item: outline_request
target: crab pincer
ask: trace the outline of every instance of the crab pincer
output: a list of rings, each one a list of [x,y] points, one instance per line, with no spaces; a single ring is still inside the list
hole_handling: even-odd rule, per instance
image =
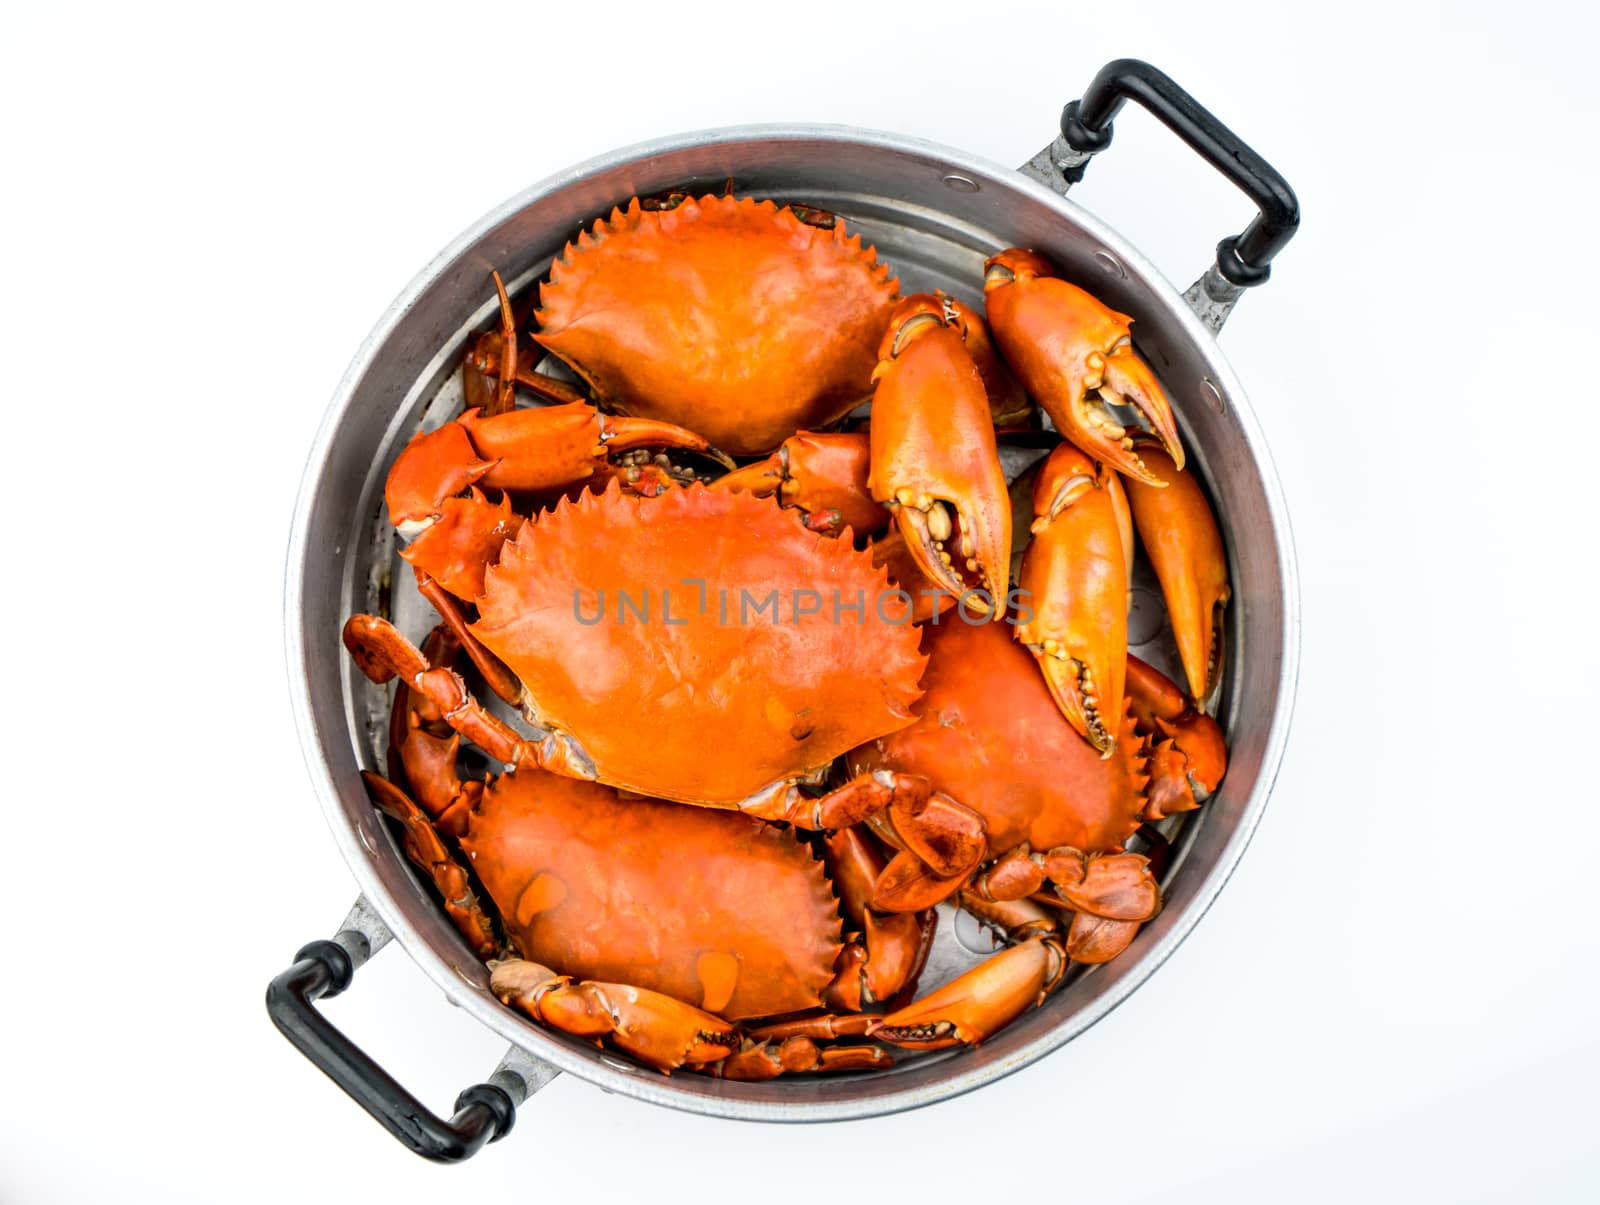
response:
[[[1152,371],[1130,346],[1130,318],[1111,309],[1088,292],[1058,277],[1049,262],[1032,251],[1013,247],[986,261],[985,304],[991,330],[1007,362],[1061,433],[1089,455],[1127,475],[1159,487],[1162,483],[1135,451],[1133,435],[1141,425],[1154,434],[1180,468],[1185,458],[1169,401]],[[1122,417],[1130,408],[1137,423],[1132,431]]]
[[[1068,959],[1054,936],[1028,939],[1001,951],[927,996],[883,1017],[870,1031],[870,1037],[909,1049],[928,1050],[979,1043],[1040,1002],[1055,987],[1066,970]]]
[[[871,419],[871,491],[874,498],[890,507],[910,552],[928,577],[975,610],[986,610],[997,620],[1003,617],[1008,589],[1011,528],[1007,486],[998,455],[989,400],[982,378],[966,346],[959,319],[933,294],[917,294],[903,300],[895,309],[879,350]]]
[[[847,527],[857,536],[874,536],[889,526],[889,514],[868,492],[870,458],[869,436],[863,432],[822,433],[802,431],[788,438],[770,456],[723,475],[712,484],[715,489],[751,492],[754,496],[775,498],[781,507],[799,511],[807,528],[825,536],[836,536]]]
[[[1131,479],[1127,483],[1128,501],[1144,548],[1160,582],[1191,697],[1204,706],[1218,683],[1223,610],[1231,595],[1227,573],[1226,555],[1218,525],[1197,482],[1160,448],[1136,440],[1160,489]]]
[[[1156,820],[1201,806],[1217,788],[1226,772],[1227,752],[1225,737],[1217,721],[1196,707],[1178,686],[1152,667],[1130,653],[1127,659],[1127,687],[1130,709],[1138,729],[1150,742],[1147,819]]]
[[[391,520],[404,537],[412,538],[438,519],[445,501],[475,486],[530,493],[555,492],[582,483],[603,470],[613,456],[642,448],[681,449],[732,467],[732,461],[695,432],[659,420],[608,416],[583,401],[566,404],[513,410],[489,416],[472,409],[436,430],[416,435],[397,457],[385,483],[385,498]]]
[[[741,1043],[736,1028],[723,1019],[658,992],[622,984],[591,981],[576,982],[532,961],[513,959],[491,965],[490,990],[505,1003],[557,1029],[580,1036],[609,1038],[619,1047],[667,1074],[682,1065],[714,1062],[737,1052]]]
[[[1019,579],[1020,594],[1031,612],[1016,628],[1016,637],[1036,655],[1054,701],[1073,728],[1104,755],[1112,751],[1122,713],[1127,642],[1127,572],[1122,527],[1110,487],[1115,476],[1067,442],[1054,449],[1034,483],[1032,539],[1023,558]]]

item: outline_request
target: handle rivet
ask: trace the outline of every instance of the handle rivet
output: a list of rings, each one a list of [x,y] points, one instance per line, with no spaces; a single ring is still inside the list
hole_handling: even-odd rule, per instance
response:
[[[1099,267],[1110,275],[1120,278],[1126,278],[1126,272],[1121,262],[1107,251],[1099,250],[1094,253],[1092,258]]]
[[[943,177],[942,182],[948,187],[954,191],[965,193],[977,193],[981,186],[975,181],[963,175],[957,174],[950,174]]]
[[[1200,382],[1200,391],[1202,395],[1216,413],[1222,415],[1226,413],[1225,401],[1219,387],[1208,377],[1203,377]]]

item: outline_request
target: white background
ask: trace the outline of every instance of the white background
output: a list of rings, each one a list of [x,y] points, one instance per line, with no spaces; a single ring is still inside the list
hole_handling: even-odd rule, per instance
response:
[[[394,6],[164,10],[67,5],[0,16],[0,302],[6,433],[3,947],[0,975],[0,1200],[625,1200],[915,1201],[1596,1198],[1597,944],[1586,884],[1595,861],[1595,548],[1597,279],[1595,21],[1576,5],[1333,6],[1181,4],[545,4],[524,0],[416,14]],[[1016,165],[1051,138],[1059,110],[1107,58],[1147,57],[1187,86],[1284,172],[1303,198],[1304,229],[1222,337],[1266,430],[1294,517],[1304,592],[1304,655],[1296,729],[1271,808],[1239,873],[1191,940],[1128,1004],[1066,1050],[980,1093],[908,1116],[803,1130],[711,1121],[635,1104],[564,1077],[526,1106],[513,1136],[461,1169],[437,1169],[404,1153],[270,1029],[260,995],[300,943],[331,931],[356,893],[315,804],[288,715],[279,608],[283,549],[302,461],[328,395],[370,324],[422,263],[481,213],[538,178],[597,152],[664,132],[762,120],[836,121],[914,134]],[[1248,214],[1245,201],[1131,107],[1076,198],[1118,228],[1184,287]],[[501,1043],[452,1010],[393,946],[329,1012],[438,1108],[494,1065]]]

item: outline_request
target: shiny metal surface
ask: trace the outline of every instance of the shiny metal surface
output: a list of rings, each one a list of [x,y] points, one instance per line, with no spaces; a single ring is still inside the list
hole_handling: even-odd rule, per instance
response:
[[[1242,854],[1268,798],[1288,734],[1297,668],[1299,608],[1288,520],[1266,449],[1240,385],[1206,326],[1144,258],[1098,219],[1030,177],[970,155],[903,137],[838,127],[784,126],[718,130],[653,141],[577,165],[516,197],[463,234],[412,282],[363,344],[334,397],[312,450],[293,524],[287,563],[285,617],[291,695],[306,760],[331,829],[371,909],[430,978],[460,1007],[538,1061],[639,1099],[724,1117],[795,1121],[842,1120],[916,1107],[982,1086],[1055,1050],[1108,1013],[1155,970],[1200,919]],[[1195,471],[1210,491],[1228,544],[1234,594],[1225,649],[1227,682],[1220,713],[1233,750],[1229,773],[1218,795],[1182,825],[1164,882],[1167,906],[1120,959],[1076,976],[1046,1003],[979,1048],[908,1059],[888,1073],[739,1085],[691,1075],[662,1076],[519,1019],[488,994],[486,974],[414,876],[366,798],[356,771],[380,763],[372,732],[385,698],[354,671],[340,644],[339,627],[351,611],[381,606],[414,636],[424,621],[396,564],[381,499],[382,473],[425,414],[436,423],[459,403],[457,365],[468,334],[488,323],[493,309],[489,272],[498,268],[514,290],[528,285],[580,226],[627,197],[697,184],[718,191],[731,176],[739,192],[812,201],[840,214],[893,265],[906,290],[937,287],[977,301],[984,256],[1008,245],[1032,246],[1061,264],[1066,273],[1136,318],[1135,341],[1170,390]],[[972,961],[984,941],[947,915],[928,986]],[[1142,651],[1164,661],[1160,618],[1145,617]]]

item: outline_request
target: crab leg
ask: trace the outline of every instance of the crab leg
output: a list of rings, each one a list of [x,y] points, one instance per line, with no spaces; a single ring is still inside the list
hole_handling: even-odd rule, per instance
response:
[[[1140,423],[1154,433],[1180,468],[1184,458],[1171,408],[1163,389],[1129,343],[1131,319],[1105,306],[1091,294],[1057,277],[1050,264],[1032,251],[1009,248],[986,262],[985,305],[992,331],[1008,363],[1050,417],[1058,430],[1086,453],[1128,475],[1158,486],[1162,483],[1134,451],[1132,435],[1113,408],[1132,408]]]
[[[476,488],[469,488],[467,496],[444,499],[437,520],[428,526],[399,554],[414,567],[419,592],[431,603],[496,695],[514,704],[520,699],[523,688],[513,673],[473,635],[457,600],[474,600],[482,593],[485,568],[497,560],[506,541],[515,537],[524,522],[503,495],[499,505],[489,503]]]
[[[1058,934],[1061,926],[1056,919],[1061,901],[1049,898],[1049,909],[1029,899],[1002,901],[987,900],[973,892],[962,891],[959,905],[991,928],[1016,941],[1035,936]],[[1089,964],[1109,961],[1124,950],[1141,927],[1141,923],[1111,920],[1083,912],[1066,913],[1067,930],[1063,939],[1065,953],[1071,961]]]
[[[1127,665],[1127,688],[1136,728],[1152,741],[1148,758],[1149,786],[1145,819],[1156,820],[1201,806],[1216,789],[1226,771],[1227,751],[1223,732],[1215,719],[1196,709],[1180,689],[1151,666],[1130,654]]]
[[[741,810],[762,819],[783,821],[808,830],[840,831],[865,822],[899,850],[876,878],[869,906],[883,913],[916,913],[932,907],[966,883],[983,858],[987,845],[983,817],[944,793],[933,790],[927,777],[881,769],[861,773],[819,798],[805,795],[793,784],[781,784],[773,791],[745,802]]]
[[[381,776],[363,770],[362,778],[376,807],[402,824],[405,853],[432,881],[442,897],[446,912],[474,952],[481,958],[488,958],[500,951],[501,944],[494,925],[473,890],[464,868],[446,847],[427,815],[403,792]]]
[[[396,676],[434,705],[451,728],[492,757],[512,768],[527,763],[571,778],[594,779],[593,768],[553,731],[537,741],[530,741],[486,709],[469,692],[459,674],[448,667],[435,667],[385,618],[356,613],[343,627],[343,643],[364,674],[379,685]]]
[[[459,839],[467,830],[470,815],[482,797],[483,783],[472,779],[462,781],[457,772],[461,736],[449,728],[434,703],[403,681],[397,686],[391,711],[388,768],[391,783],[408,793],[441,833]],[[429,666],[454,666],[464,649],[453,631],[442,623],[430,633],[421,651]]]
[[[864,1005],[885,1002],[915,981],[927,958],[936,922],[935,913],[883,913],[871,908],[872,895],[883,868],[883,858],[858,828],[847,828],[827,837],[828,865],[847,928],[862,935],[841,950],[839,972],[824,993],[824,1003],[831,1008],[856,1012]]]
[[[871,421],[871,491],[874,498],[890,507],[911,552],[924,572],[944,589],[997,620],[1004,616],[1009,583],[1010,516],[1007,486],[998,455],[988,395],[956,322],[936,296],[920,293],[904,299],[894,311],[880,348]]]
[[[1010,943],[1055,934],[1059,927],[1052,912],[1030,900],[1022,899],[1004,901],[987,899],[975,891],[962,891],[958,898],[959,906]]]
[[[544,349],[519,344],[517,333],[518,322],[498,271],[492,273],[500,305],[500,325],[497,331],[486,332],[476,340],[463,365],[463,385],[468,408],[481,407],[486,415],[503,413],[513,408],[515,389],[520,386],[550,401],[558,403],[581,402],[589,400],[581,388],[536,371],[537,360]]]
[[[580,1037],[608,1038],[619,1048],[666,1073],[686,1065],[717,1062],[739,1052],[742,1043],[736,1028],[724,1019],[657,992],[621,984],[592,981],[576,982],[530,960],[512,959],[491,965],[490,989],[504,1003],[545,1024]]]
[[[409,686],[403,682],[397,686],[391,707],[387,759],[388,772],[401,790],[414,790],[415,786],[405,765],[404,750],[412,733],[418,731],[438,737],[448,731],[437,709],[421,695],[414,698]],[[431,664],[453,663],[460,650],[459,643],[446,625],[435,625],[423,642],[422,651],[424,658]]]
[[[880,1019],[870,1033],[874,1038],[909,1049],[932,1050],[961,1044],[974,1045],[993,1035],[1031,1006],[1036,1006],[1060,980],[1069,961],[1059,941],[1053,936],[1031,938],[1001,951],[925,997]]]
[[[856,1012],[845,1014],[823,1014],[779,1021],[748,1027],[747,1036],[756,1041],[782,1041],[796,1036],[829,1041],[846,1037],[866,1036],[876,1019],[872,1016]]]
[[[1073,728],[1106,756],[1116,744],[1116,725],[1106,718],[1122,716],[1127,636],[1127,570],[1115,505],[1106,484],[1112,475],[1071,444],[1063,442],[1048,458],[1034,485],[1032,539],[1024,555],[1019,578],[1020,595],[1032,613],[1016,628],[1016,637],[1036,655],[1056,705]]]
[[[718,478],[712,488],[748,491],[759,497],[777,497],[780,506],[801,511],[806,528],[833,537],[848,527],[858,536],[872,536],[884,530],[890,522],[889,512],[869,494],[870,443],[867,433],[825,433],[801,432],[787,439],[772,455]]]
[[[666,1073],[685,1067],[733,1080],[767,1080],[782,1074],[879,1069],[893,1064],[892,1055],[876,1046],[822,1047],[809,1036],[794,1035],[773,1042],[745,1040],[738,1027],[713,1014],[660,993],[630,985],[592,981],[577,982],[529,960],[513,959],[491,964],[490,988],[504,1003],[553,1028],[584,1037],[609,1039],[615,1046]]]
[[[881,1069],[893,1065],[893,1057],[880,1047],[872,1045],[838,1047],[818,1046],[811,1038],[796,1036],[784,1040],[775,1046],[765,1042],[748,1045],[739,1052],[706,1069],[715,1076],[731,1080],[764,1081],[785,1074],[869,1070]]]
[[[445,500],[473,485],[533,493],[565,489],[590,479],[617,454],[641,448],[677,448],[704,456],[731,468],[733,462],[695,433],[662,421],[605,415],[584,401],[570,404],[513,410],[488,417],[474,408],[434,431],[417,435],[397,457],[386,480],[385,497],[391,520],[405,537],[411,538],[438,519]]]
[[[1127,482],[1128,498],[1140,539],[1160,582],[1190,692],[1204,706],[1218,684],[1222,612],[1231,595],[1227,575],[1226,555],[1216,520],[1197,482],[1160,448],[1136,441],[1159,489],[1132,479]]]
[[[521,683],[510,669],[493,653],[485,647],[472,631],[458,599],[419,567],[415,572],[419,592],[431,603],[445,624],[454,635],[489,687],[498,697],[514,705],[519,705],[524,692]]]

